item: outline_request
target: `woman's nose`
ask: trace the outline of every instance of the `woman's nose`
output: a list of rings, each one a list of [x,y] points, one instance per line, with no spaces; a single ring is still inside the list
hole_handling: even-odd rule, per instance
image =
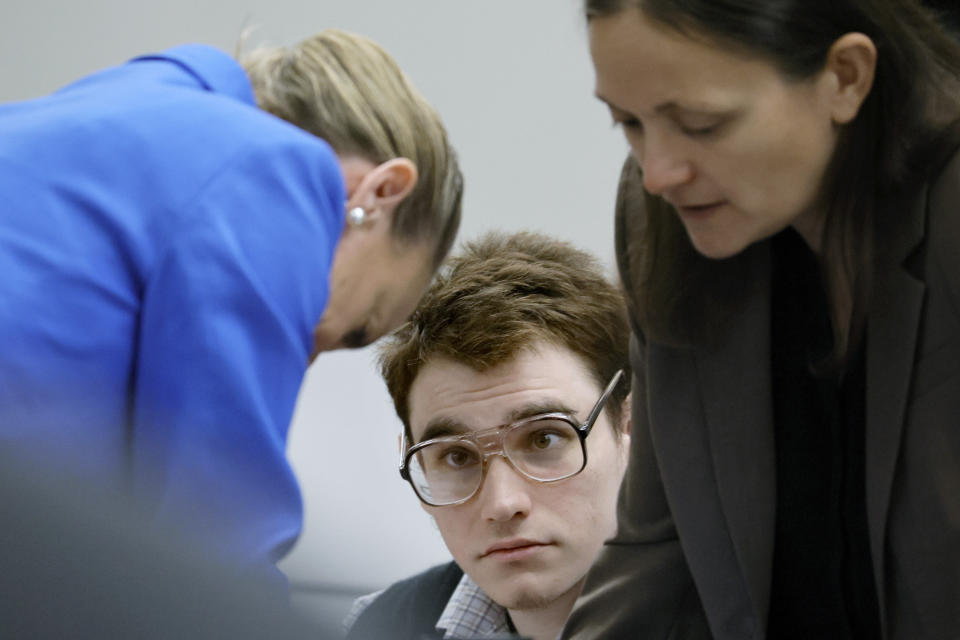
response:
[[[693,167],[691,162],[677,145],[647,135],[644,140],[633,147],[633,153],[642,172],[644,188],[649,194],[661,196],[672,189],[688,182],[693,178]]]

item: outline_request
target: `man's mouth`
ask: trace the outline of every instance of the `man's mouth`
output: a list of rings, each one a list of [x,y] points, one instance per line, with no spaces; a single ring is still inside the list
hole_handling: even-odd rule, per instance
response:
[[[489,557],[503,559],[520,559],[536,553],[549,545],[549,543],[523,538],[514,538],[516,539],[503,540],[491,545],[482,552],[481,558]]]

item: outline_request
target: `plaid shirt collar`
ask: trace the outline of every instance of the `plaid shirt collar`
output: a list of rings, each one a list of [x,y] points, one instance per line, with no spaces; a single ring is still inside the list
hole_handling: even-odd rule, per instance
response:
[[[492,600],[465,572],[437,622],[436,629],[443,634],[444,640],[459,638],[473,638],[505,635],[510,633],[507,618],[507,610]]]

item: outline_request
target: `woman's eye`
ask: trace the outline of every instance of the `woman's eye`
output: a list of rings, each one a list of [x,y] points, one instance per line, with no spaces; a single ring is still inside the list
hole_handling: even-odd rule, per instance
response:
[[[357,349],[365,347],[370,341],[368,336],[366,327],[358,327],[346,333],[342,339],[342,342],[345,347],[349,349]]]
[[[623,119],[615,119],[613,122],[613,126],[622,128],[626,130],[636,131],[641,129],[642,126],[639,120],[635,118],[625,118]]]
[[[679,123],[678,126],[682,133],[689,136],[708,136],[717,132],[721,127],[723,123],[721,122],[711,122],[707,124],[693,123]]]

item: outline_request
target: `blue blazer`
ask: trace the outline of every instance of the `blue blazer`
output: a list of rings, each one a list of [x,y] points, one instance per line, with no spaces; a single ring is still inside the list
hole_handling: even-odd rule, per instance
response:
[[[157,522],[186,523],[192,531],[215,538],[217,546],[244,564],[270,565],[292,545],[301,529],[302,507],[298,487],[284,453],[287,430],[312,345],[312,331],[327,303],[329,266],[342,229],[345,191],[337,157],[325,142],[257,108],[243,69],[224,52],[191,44],[96,73],[44,98],[0,106],[0,447],[12,448],[31,463],[99,482],[135,487]]]

